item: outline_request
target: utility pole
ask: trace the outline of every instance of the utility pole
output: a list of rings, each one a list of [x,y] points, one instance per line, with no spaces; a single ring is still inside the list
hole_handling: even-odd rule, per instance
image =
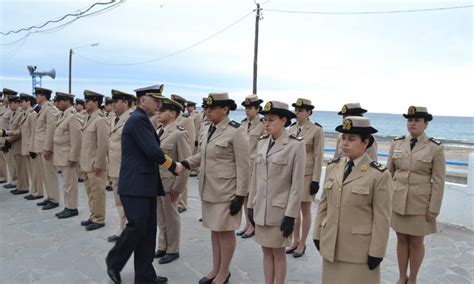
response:
[[[71,78],[72,62],[72,57],[73,51],[71,48],[69,51],[69,84],[68,93],[71,94]]]
[[[255,32],[254,51],[253,73],[253,94],[257,94],[257,68],[258,48],[259,26],[260,16],[261,18],[260,11],[261,11],[259,3],[256,3],[257,7],[256,13]]]

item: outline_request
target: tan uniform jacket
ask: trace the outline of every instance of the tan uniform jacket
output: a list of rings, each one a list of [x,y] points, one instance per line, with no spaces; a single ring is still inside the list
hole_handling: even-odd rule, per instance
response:
[[[424,133],[419,139],[412,151],[410,148],[411,135],[394,141],[391,147],[387,162],[387,166],[392,174],[394,186],[393,191],[393,211],[402,215],[425,215],[428,211],[434,213],[439,213],[443,196],[445,181],[445,157],[444,146],[436,140],[430,140]]]
[[[200,122],[199,132],[197,132],[198,146],[202,143],[203,137],[207,137],[206,134],[208,133],[204,133],[208,128],[209,122],[206,115],[205,111],[204,111],[200,114],[201,120],[200,118],[201,124]]]
[[[312,179],[311,180],[319,183],[320,181],[324,157],[324,136],[322,127],[318,125],[314,124],[310,121],[307,121],[302,127],[299,135],[297,135],[299,126],[297,122],[292,125],[289,129],[289,133],[302,137],[305,145],[306,153],[305,176],[311,175]]]
[[[202,143],[199,148],[199,153],[187,159],[187,160],[192,169],[199,167],[199,187],[201,200],[214,203],[231,201],[236,195],[243,196],[247,195],[249,171],[248,163],[249,151],[248,141],[243,128],[239,128],[239,124],[231,120],[227,117],[216,126],[216,129],[208,143],[207,136],[210,124],[205,128],[203,136]]]
[[[276,140],[272,148],[267,152],[270,141],[270,135],[265,135],[258,143],[256,156],[250,188],[248,208],[254,208],[254,217],[255,223],[259,225],[280,226],[285,216],[296,218],[299,213],[303,186],[305,151],[303,142],[294,137],[290,137],[285,130],[282,135]]]
[[[373,145],[371,145],[370,149],[369,147],[366,151],[371,159],[374,161],[377,161],[377,142],[375,139]],[[338,157],[342,156],[342,133],[340,133],[337,138],[336,145],[336,151],[335,149],[334,157]]]
[[[253,163],[255,159],[257,151],[257,144],[259,139],[265,132],[264,128],[264,124],[261,118],[257,115],[251,122],[250,120],[250,128],[248,127],[249,123],[248,118],[245,118],[242,122],[241,127],[244,129],[248,136],[249,142],[250,162],[250,169],[254,168],[253,167]]]
[[[54,157],[53,164],[56,166],[67,167],[73,162],[79,162],[81,157],[82,137],[82,119],[80,114],[71,106],[59,115],[59,119],[56,125],[56,129],[54,135]]]
[[[21,154],[25,156],[29,155],[29,152],[33,152],[33,141],[32,141],[35,128],[35,122],[37,115],[37,114],[32,107],[24,112],[25,116],[20,126],[21,130],[22,141],[21,144]]]
[[[17,155],[21,154],[22,146],[22,142],[21,128],[21,124],[26,117],[26,113],[22,110],[20,108],[13,112],[10,127],[9,140],[12,146],[11,147],[11,154],[16,155]]]
[[[160,147],[173,161],[182,161],[191,156],[190,141],[187,131],[181,126],[173,122],[166,126],[163,133],[160,138]],[[177,176],[173,175],[170,171],[160,166],[160,174],[165,192],[183,192],[187,183],[188,177],[187,173]]]
[[[105,113],[104,111],[104,115],[105,115],[108,127],[111,128],[112,124],[112,123],[114,120],[116,116],[116,114],[113,110],[108,113]]]
[[[9,113],[11,111],[2,104],[4,103],[0,103],[0,129],[8,129],[9,127]],[[5,139],[4,137],[0,137],[0,147],[3,147],[4,145]]]
[[[160,121],[159,120],[159,116],[157,112],[156,114],[151,117],[150,116],[150,120],[155,130],[156,129],[157,129],[161,127],[162,125]]]
[[[175,122],[180,125],[184,128],[185,128],[188,133],[190,141],[190,148],[193,149],[194,147],[194,142],[196,139],[196,131],[194,123],[194,120],[191,118],[183,116],[183,115],[184,114],[180,113]]]
[[[34,152],[40,153],[44,150],[52,152],[53,150],[53,140],[56,123],[57,115],[57,111],[52,102],[47,102],[41,106],[41,108],[36,118],[35,128],[35,132],[33,140],[33,146]]]
[[[106,119],[100,111],[99,109],[87,116],[85,124],[82,131],[82,143],[80,163],[82,172],[91,172],[96,169],[107,170],[107,158],[109,146],[109,129],[107,125]]]
[[[195,128],[195,144],[196,146],[198,141],[199,143],[199,134],[201,130],[201,124],[203,116],[196,110],[194,110],[190,115],[194,122]]]
[[[335,260],[353,263],[366,263],[369,255],[375,257],[384,257],[389,237],[391,210],[391,197],[392,185],[390,172],[377,163],[375,168],[369,156],[365,153],[344,182],[342,181],[346,163],[346,158],[336,158],[328,163],[321,201],[319,207],[314,229],[314,239],[320,240],[320,254],[326,259],[331,262]]]
[[[112,123],[110,134],[108,159],[109,157],[109,176],[114,178],[118,178],[119,176],[121,160],[121,148],[122,134],[123,128],[126,122],[130,116],[131,110],[127,110],[119,116],[119,121],[115,125],[115,118]]]

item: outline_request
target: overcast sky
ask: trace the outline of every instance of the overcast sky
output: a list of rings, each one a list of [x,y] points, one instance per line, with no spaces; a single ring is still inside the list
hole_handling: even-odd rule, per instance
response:
[[[310,98],[319,110],[339,110],[344,103],[358,101],[371,112],[392,113],[405,113],[409,105],[427,106],[430,112],[436,115],[474,116],[472,105],[466,102],[474,95],[473,44],[473,8],[415,13],[401,13],[374,15],[325,15],[276,13],[265,9],[342,12],[399,10],[464,5],[472,5],[471,1],[436,1],[418,0],[356,1],[272,0],[262,6],[263,19],[260,24],[258,95],[264,100],[279,100],[291,103],[299,97]],[[27,39],[8,45],[26,34],[0,36],[0,86],[31,93],[31,80],[26,65],[37,65],[40,72],[56,68],[57,79],[43,78],[43,86],[59,91],[68,91],[68,49],[99,42],[99,46],[77,48],[73,57],[73,94],[81,98],[84,89],[91,89],[109,95],[112,88],[127,91],[152,84],[165,83],[165,96],[175,92],[191,100],[199,101],[210,92],[226,91],[240,104],[244,97],[252,93],[252,74],[255,15],[252,14],[217,36],[180,54],[147,64],[122,66],[99,64],[85,60],[81,56],[105,63],[114,64],[133,63],[154,59],[176,52],[206,38],[248,14],[255,8],[254,0],[187,0],[128,0],[116,8],[103,14],[78,20],[58,32],[32,34]],[[89,7],[95,1],[42,1],[0,0],[1,18],[0,30],[4,32],[42,23]]]

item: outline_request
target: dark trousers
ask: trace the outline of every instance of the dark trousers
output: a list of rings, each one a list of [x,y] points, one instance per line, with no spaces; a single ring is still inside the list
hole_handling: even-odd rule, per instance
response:
[[[120,197],[128,223],[114,246],[110,251],[106,259],[107,266],[117,271],[121,271],[133,252],[134,256],[135,281],[146,281],[156,278],[156,273],[152,264],[154,257],[156,241],[157,223],[157,201],[156,197],[141,197],[120,195]]]

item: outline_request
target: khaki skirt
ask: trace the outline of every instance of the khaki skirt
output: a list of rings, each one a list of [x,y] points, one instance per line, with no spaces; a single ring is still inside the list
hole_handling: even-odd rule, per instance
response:
[[[346,262],[338,261],[331,262],[323,258],[323,263],[322,284],[344,284],[348,283],[353,284],[376,284],[380,283],[381,279],[380,272],[380,266],[373,270],[369,270],[367,263],[350,263]]]
[[[302,197],[301,202],[313,202],[315,199],[316,194],[312,195],[310,195],[310,185],[312,181],[312,175],[308,175],[304,176],[304,181],[302,193]]]
[[[280,226],[261,226],[256,223],[255,232],[255,239],[257,243],[264,247],[273,248],[283,248],[289,246],[291,242],[291,236],[287,238],[284,237],[282,231],[280,230]]]
[[[416,236],[423,236],[436,233],[437,231],[436,224],[436,220],[427,223],[425,215],[401,215],[395,212],[392,212],[391,222],[391,226],[396,232],[409,235]]]
[[[240,226],[241,219],[242,213],[241,209],[237,215],[231,216],[229,210],[231,201],[227,202],[214,203],[202,201],[202,213],[203,225],[204,227],[216,232],[237,230]]]

